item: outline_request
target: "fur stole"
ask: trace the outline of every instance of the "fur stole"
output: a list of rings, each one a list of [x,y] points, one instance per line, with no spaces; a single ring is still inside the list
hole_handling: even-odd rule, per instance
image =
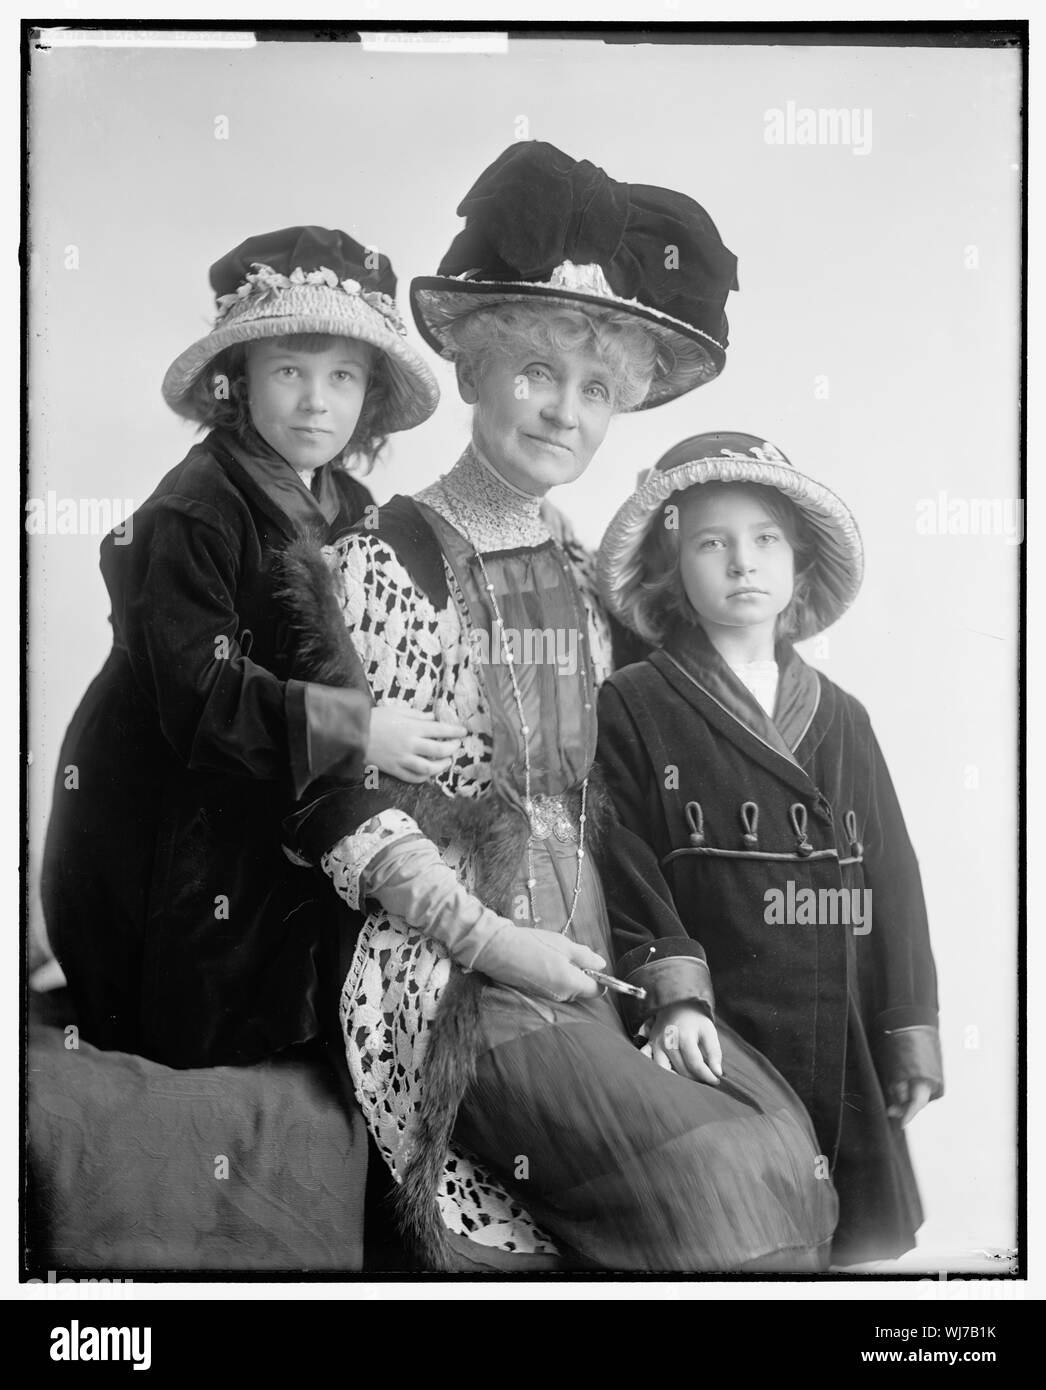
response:
[[[424,1268],[435,1271],[452,1271],[457,1263],[435,1200],[460,1104],[473,1079],[480,1036],[480,1001],[486,978],[481,972],[466,972],[453,964],[429,1037],[413,1151],[394,1200],[402,1234]],[[492,793],[477,798],[449,797],[433,784],[407,784],[381,774],[377,790],[371,793],[375,810],[393,806],[411,816],[434,843],[453,841],[472,853],[477,869],[476,895],[493,910],[510,917],[510,897],[526,852],[529,830],[525,816]],[[291,543],[281,558],[281,587],[279,597],[293,628],[295,641],[294,677],[337,685],[356,684],[362,669],[334,592],[330,571],[314,539],[304,537]],[[590,862],[599,870],[613,810],[597,766],[590,771],[587,800],[586,845]],[[572,792],[575,814],[579,808],[580,790]]]
[[[287,620],[291,641],[291,674],[293,678],[333,686],[367,688],[361,662],[350,637],[336,594],[332,573],[322,553],[320,537],[303,531],[275,558],[274,569],[277,584],[275,599]]]

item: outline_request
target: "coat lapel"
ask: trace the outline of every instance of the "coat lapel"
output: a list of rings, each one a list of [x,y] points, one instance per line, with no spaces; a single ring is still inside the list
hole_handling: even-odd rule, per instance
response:
[[[323,479],[319,498],[314,496],[288,464],[271,450],[247,453],[226,430],[218,429],[206,441],[225,471],[254,505],[290,539],[312,531],[326,536],[332,522],[336,519],[340,505],[336,488],[329,477]]]
[[[779,668],[779,680],[773,719],[774,726],[795,759],[801,762],[797,750],[813,724],[823,696],[823,685],[818,674],[801,659],[789,642],[781,640],[778,644],[776,655]]]
[[[803,767],[809,767],[818,748],[824,739],[835,717],[837,706],[837,692],[828,680],[819,680],[819,698],[816,709],[806,725],[794,747],[795,756]]]
[[[688,668],[664,648],[650,654],[648,660],[678,695],[699,712],[711,727],[742,750],[746,756],[797,791],[807,796],[816,790],[809,776],[790,753],[762,739],[740,718],[715,697]],[[814,726],[819,723],[820,705],[797,753],[805,763]]]

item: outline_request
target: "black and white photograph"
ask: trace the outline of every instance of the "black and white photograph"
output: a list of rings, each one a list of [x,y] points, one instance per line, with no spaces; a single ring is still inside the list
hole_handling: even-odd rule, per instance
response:
[[[1022,1297],[1029,1270],[1025,1217],[1023,686],[1027,22],[982,4],[944,23],[714,24],[667,4],[640,24],[406,23],[376,2],[343,22],[42,20],[24,28],[23,862],[19,1281],[249,1286],[252,1280],[452,1292],[456,1283],[553,1298],[596,1282],[601,1296],[864,1298]],[[105,1359],[85,1311],[51,1360]],[[940,1340],[924,1359],[982,1355]]]

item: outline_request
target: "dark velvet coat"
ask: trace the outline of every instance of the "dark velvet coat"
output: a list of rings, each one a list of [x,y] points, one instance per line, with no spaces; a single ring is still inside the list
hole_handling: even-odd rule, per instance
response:
[[[936,983],[918,867],[887,769],[863,706],[823,676],[813,678],[809,719],[790,755],[759,736],[760,709],[721,661],[716,682],[705,679],[717,659],[708,647],[679,641],[612,675],[601,691],[599,759],[620,819],[610,850],[607,889],[619,976],[648,988],[648,999],[631,1012],[634,1025],[670,1003],[702,1000],[777,1066],[808,1108],[839,1193],[841,1213],[833,1259],[837,1264],[892,1257],[911,1247],[922,1216],[902,1132],[885,1114],[884,1087],[891,1081],[924,1076],[941,1092]],[[871,917],[845,926],[841,897],[811,899],[805,890],[871,890]],[[790,648],[780,652],[782,690],[790,673],[812,675]]]
[[[113,650],[77,709],[61,749],[41,880],[48,936],[69,982],[84,1038],[100,1048],[136,1052],[176,1068],[251,1062],[318,1035],[326,1006],[320,983],[340,978],[327,957],[348,917],[320,872],[291,862],[281,847],[280,820],[319,778],[361,775],[371,705],[362,670],[348,672],[349,690],[313,683],[295,615],[282,599],[288,571],[283,558],[307,531],[314,541],[332,540],[359,520],[371,498],[367,489],[341,469],[329,469],[323,512],[287,465],[285,478],[255,470],[236,441],[215,430],[166,476],[134,514],[127,544],[114,532],[101,546],[101,567],[112,603]]]

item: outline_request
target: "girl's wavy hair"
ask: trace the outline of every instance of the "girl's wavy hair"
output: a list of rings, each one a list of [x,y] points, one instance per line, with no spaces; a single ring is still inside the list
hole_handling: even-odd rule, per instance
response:
[[[686,596],[679,567],[680,534],[678,526],[669,525],[669,506],[681,511],[685,499],[700,490],[719,489],[744,490],[758,497],[772,519],[782,528],[794,552],[795,575],[792,598],[776,620],[775,637],[793,639],[798,635],[819,553],[815,532],[793,501],[775,488],[756,483],[700,482],[671,495],[649,521],[639,549],[635,576],[619,599],[623,616],[632,628],[652,644],[661,645],[680,618],[697,626],[701,620]]]
[[[247,361],[249,344],[236,344],[218,353],[194,381],[186,396],[202,429],[225,428],[247,442],[252,426],[247,396]],[[368,474],[387,443],[388,433],[384,424],[390,391],[385,354],[373,347],[367,387],[361,412],[353,433],[337,462],[353,473]],[[325,351],[337,340],[336,334],[302,333],[267,339],[291,351],[318,353]]]
[[[448,335],[457,358],[479,373],[492,356],[507,357],[533,350],[541,355],[550,351],[571,352],[591,346],[610,373],[614,387],[614,411],[630,410],[641,403],[647,394],[659,362],[660,344],[632,315],[616,311],[585,311],[554,305],[509,302],[475,310],[459,318],[450,328]]]

